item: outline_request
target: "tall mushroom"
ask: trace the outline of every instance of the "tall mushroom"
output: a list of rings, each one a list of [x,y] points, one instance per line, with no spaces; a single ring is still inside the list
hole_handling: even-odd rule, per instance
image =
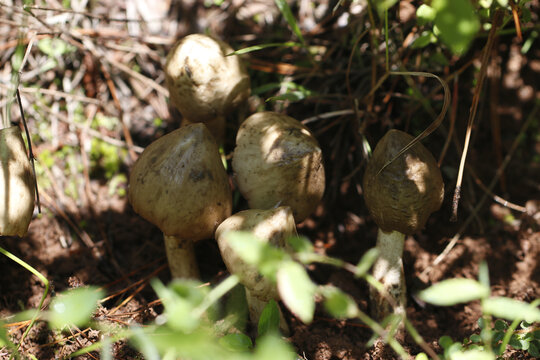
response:
[[[229,45],[208,35],[198,34],[192,34],[183,38],[173,47],[168,55],[165,67],[166,83],[170,93],[170,101],[182,114],[186,123],[202,122],[206,124],[219,143],[223,140],[225,131],[225,117],[235,108],[247,100],[250,94],[250,81],[246,69],[239,56],[226,56],[234,51]]]
[[[0,231],[0,235],[9,236],[17,236],[21,237],[25,235],[28,229],[33,213],[35,197],[35,181],[31,166],[21,134],[19,126],[11,126],[0,130]]]
[[[278,205],[286,205],[291,207],[295,220],[300,223],[315,210],[323,195],[325,187],[325,176],[322,156],[322,152],[316,140],[307,128],[294,118],[274,112],[260,112],[250,116],[242,123],[237,134],[232,164],[239,190],[248,202],[250,208],[263,209],[269,209]]]
[[[276,284],[261,275],[255,267],[243,261],[230,245],[227,234],[232,231],[244,231],[251,232],[259,240],[280,248],[287,248],[287,238],[296,235],[295,222],[290,207],[282,206],[277,208],[266,210],[251,209],[238,212],[225,220],[218,226],[215,234],[224,262],[230,273],[237,275],[245,288],[251,322],[256,324],[266,304],[272,299],[278,300],[279,296]],[[288,332],[288,327],[283,316],[280,311],[280,327],[284,332]]]
[[[444,186],[441,173],[433,156],[422,144],[418,143],[381,171],[384,165],[414,138],[400,130],[390,130],[377,144],[372,157],[367,165],[363,181],[365,202],[374,220],[379,227],[376,247],[380,255],[373,268],[373,276],[383,284],[386,291],[393,299],[396,305],[394,313],[404,313],[406,304],[406,289],[403,270],[402,257],[405,235],[412,235],[422,229],[431,213],[439,209],[442,203],[444,194]],[[392,313],[390,305],[380,293],[374,289],[370,289],[372,313],[378,320]]]
[[[147,147],[133,166],[129,181],[129,200],[134,210],[145,219],[159,227],[163,233],[170,270],[173,277],[198,278],[198,270],[192,244],[196,241],[213,237],[216,227],[231,214],[232,198],[228,177],[223,165],[214,139],[204,124],[199,123],[185,126],[159,138]]]

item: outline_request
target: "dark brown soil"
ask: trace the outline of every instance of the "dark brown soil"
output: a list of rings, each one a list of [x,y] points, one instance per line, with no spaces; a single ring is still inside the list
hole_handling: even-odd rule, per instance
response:
[[[530,302],[540,297],[540,216],[540,134],[538,112],[524,133],[519,132],[540,99],[540,48],[533,46],[525,56],[519,52],[521,45],[512,34],[498,38],[475,124],[457,222],[450,222],[451,203],[472,94],[485,37],[480,37],[468,54],[432,71],[447,76],[473,61],[451,87],[457,86],[455,137],[441,166],[446,187],[444,205],[429,220],[423,232],[406,238],[404,262],[408,292],[407,316],[429,346],[439,353],[438,339],[445,334],[458,341],[479,332],[480,304],[475,302],[451,307],[434,307],[417,300],[415,293],[439,281],[452,277],[477,278],[480,262],[488,262],[492,294]],[[46,151],[53,152],[54,165],[40,173],[42,213],[35,216],[24,239],[3,237],[0,245],[36,268],[51,281],[51,295],[82,284],[104,287],[110,299],[102,304],[97,315],[118,326],[152,321],[162,309],[147,281],[156,275],[164,282],[170,281],[161,232],[134,213],[122,192],[128,185],[121,181],[118,188],[112,188],[99,164],[89,163],[88,144],[96,135],[75,124],[66,107],[76,101],[69,97],[44,95],[46,101],[39,103],[35,92],[22,91],[37,158]],[[98,127],[98,134],[129,144],[118,118],[122,116],[135,145],[142,147],[179,125],[179,114],[167,107],[166,97],[123,71],[110,60],[139,67],[141,74],[163,87],[163,54],[177,38],[191,32],[208,31],[231,42],[235,48],[289,40],[292,35],[271,1],[226,1],[220,6],[206,6],[197,1],[174,2],[154,40],[128,35],[125,22],[107,22],[106,18],[126,18],[126,5],[107,0],[81,10],[94,14],[99,25],[91,24],[88,16],[78,14],[75,20],[85,33],[60,20],[59,27],[97,45],[107,59],[96,57],[83,45],[50,70],[23,77],[23,85],[68,92],[65,83],[74,80],[82,63],[87,64],[77,84],[83,95],[100,101],[99,106],[83,101],[84,116],[99,114],[116,118],[114,128]],[[359,119],[352,113],[308,122],[325,153],[327,185],[324,201],[314,215],[298,226],[298,232],[311,240],[317,251],[356,264],[363,254],[375,245],[377,230],[363,202],[361,180],[365,166],[360,131],[372,147],[388,128],[395,127],[417,134],[434,119],[409,95],[404,79],[390,78],[369,103],[361,101]],[[247,56],[254,89],[287,77],[317,93],[303,101],[264,103],[264,99],[275,94],[267,91],[251,98],[249,112],[259,109],[282,111],[301,120],[339,110],[353,110],[352,98],[364,99],[370,88],[373,56],[367,36],[356,49],[365,59],[357,59],[350,73],[351,95],[344,82],[354,34],[361,32],[368,17],[364,9],[357,15],[352,4],[343,5],[333,17],[330,10],[320,17],[300,11],[297,1],[293,7],[308,42],[326,49],[318,60],[320,69],[312,71],[301,49],[269,49]],[[373,332],[359,321],[340,321],[332,318],[319,306],[312,324],[306,325],[286,312],[292,330],[290,340],[300,356],[308,360],[355,359],[394,359],[394,353],[380,343],[366,345]],[[13,321],[12,314],[37,307],[44,289],[38,279],[6,257],[0,255],[0,316],[15,342],[26,328]],[[96,332],[74,333],[72,339],[51,333],[44,322],[38,322],[22,346],[22,352],[40,359],[61,358],[100,339]],[[323,265],[308,267],[315,282],[335,285],[353,297],[363,311],[369,313],[367,284],[342,270]],[[1,5],[0,14],[0,55],[3,74],[10,74],[10,58],[15,48],[19,25],[9,22],[23,19],[14,8]],[[215,242],[209,239],[196,244],[202,279],[213,284],[227,275]],[[486,190],[477,184],[477,179],[488,185],[501,167],[499,159],[509,154],[509,162],[493,191],[518,207],[511,209],[489,195],[482,203]],[[448,134],[449,125],[448,121],[423,142],[438,158]],[[416,80],[418,88],[439,112],[442,98],[433,80]],[[405,37],[412,29],[415,21],[399,22],[394,14],[391,19],[395,27],[392,37]],[[394,49],[400,62],[420,63],[424,58],[421,51],[404,53],[406,49]],[[140,356],[123,342],[114,346],[115,359],[133,359]],[[48,58],[34,47],[25,74],[33,71]],[[411,355],[424,351],[410,337],[400,340]],[[124,153],[117,174],[127,174],[134,159]],[[30,27],[51,35],[52,29],[29,17]],[[454,237],[457,243],[439,263],[433,263]],[[532,359],[527,353],[509,350],[504,358]],[[63,13],[35,10],[36,16],[43,20]],[[376,59],[378,76],[383,73],[384,51]],[[336,25],[338,16],[350,16],[347,28]],[[115,103],[107,77],[112,78],[119,101]],[[64,157],[55,152],[66,148],[75,149]],[[133,53],[119,48],[128,39]],[[246,203],[239,199],[234,211],[242,210]],[[163,118],[161,126],[154,126],[153,118]],[[522,138],[514,152],[511,148],[517,137]],[[235,138],[230,130],[227,152]],[[538,1],[531,1],[530,8],[539,10]],[[82,358],[98,358],[100,354],[92,353]],[[19,118],[18,111],[12,110],[14,120]],[[311,19],[320,25],[309,28]],[[313,1],[321,7],[326,1]]]

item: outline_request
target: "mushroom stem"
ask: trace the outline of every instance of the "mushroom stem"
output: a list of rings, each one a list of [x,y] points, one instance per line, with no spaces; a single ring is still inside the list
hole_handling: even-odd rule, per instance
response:
[[[379,257],[373,267],[373,275],[375,279],[382,283],[385,291],[392,299],[395,305],[392,311],[392,306],[385,298],[385,294],[381,293],[371,286],[370,291],[370,297],[372,310],[372,314],[376,319],[381,320],[391,313],[400,314],[405,313],[406,301],[406,290],[402,258],[405,235],[397,231],[385,232],[379,228],[376,246],[379,252]]]
[[[190,240],[186,240],[176,236],[164,235],[165,248],[171,274],[173,278],[199,278],[199,272],[194,251],[194,243]]]
[[[269,302],[266,300],[262,300],[252,295],[251,291],[245,286],[246,299],[248,306],[250,318],[252,324],[258,324],[261,315],[265,307]],[[283,335],[287,336],[290,334],[290,330],[281,310],[278,306],[280,321],[279,327]]]

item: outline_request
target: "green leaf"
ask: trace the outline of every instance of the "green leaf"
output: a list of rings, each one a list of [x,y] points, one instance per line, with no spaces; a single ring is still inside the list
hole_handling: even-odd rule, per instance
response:
[[[397,3],[397,0],[378,0],[374,2],[376,8],[379,14],[381,14],[385,11],[389,9]]]
[[[411,48],[416,49],[423,48],[435,41],[436,41],[436,38],[431,31],[424,31],[419,37],[415,39],[411,45]]]
[[[64,41],[58,38],[45,38],[38,41],[38,48],[45,54],[52,58],[61,56],[69,52],[74,51],[74,47],[68,44]]]
[[[316,287],[306,272],[303,266],[292,261],[287,261],[282,264],[277,273],[277,285],[280,296],[284,303],[289,309],[293,313],[305,323],[309,323],[312,321],[315,308],[315,303],[314,296]]]
[[[164,318],[167,324],[173,329],[188,332],[193,331],[199,324],[199,319],[195,314],[194,310],[203,300],[207,289],[200,286],[200,282],[186,279],[175,279],[166,288],[158,279],[153,279],[151,282],[152,287],[162,301],[164,306]]]
[[[305,42],[303,36],[299,27],[286,0],[275,0],[275,2],[283,17],[284,17],[294,33],[303,45],[304,46],[305,46]]]
[[[313,253],[314,249],[313,245],[310,240],[305,237],[299,236],[294,236],[287,239],[288,243],[291,247],[294,252]]]
[[[427,23],[434,21],[436,16],[436,12],[433,8],[428,5],[424,4],[421,4],[418,8],[416,12],[417,20],[418,21],[418,25],[424,25]]]
[[[160,360],[159,352],[155,345],[144,331],[141,327],[137,325],[138,326],[132,326],[131,329],[133,335],[130,340],[140,352],[144,355],[144,359],[149,360]]]
[[[489,296],[489,288],[472,279],[456,278],[442,281],[420,292],[418,295],[422,300],[431,304],[441,306],[450,306],[483,298]]]
[[[493,297],[483,301],[483,311],[497,317],[509,320],[524,319],[528,322],[540,322],[540,309],[530,305],[530,304],[513,299],[502,297]]]
[[[470,351],[458,352],[451,353],[450,360],[495,360],[495,355],[481,350],[468,350]]]
[[[272,43],[257,45],[252,46],[240,49],[226,55],[226,56],[239,55],[248,53],[272,47],[290,47],[301,46],[303,45],[296,42],[289,41],[289,42],[276,43]]]
[[[528,350],[529,354],[533,356],[535,358],[540,358],[540,353],[539,344],[535,343],[536,342],[531,342]]]
[[[461,54],[465,52],[476,35],[480,28],[480,23],[473,7],[469,0],[433,0],[431,4],[436,13],[434,24],[439,28],[441,40],[449,46],[453,53],[457,54]]]
[[[500,331],[504,331],[508,328],[508,324],[504,321],[500,319],[497,319],[494,324],[494,329]]]
[[[322,292],[325,298],[324,306],[327,310],[334,318],[339,319],[347,319],[356,317],[358,314],[358,309],[356,303],[352,297],[339,289],[333,286],[325,286]]]
[[[486,261],[484,261],[480,263],[479,270],[479,279],[478,281],[483,285],[488,288],[490,287],[490,283],[488,266]]]
[[[422,352],[422,353],[417,354],[415,358],[415,360],[429,360],[429,359],[427,355],[428,354],[426,354]]]
[[[232,333],[224,336],[219,339],[219,342],[224,348],[234,352],[247,352],[253,348],[253,344],[251,340],[247,335],[239,333]]]
[[[49,325],[54,329],[60,329],[67,325],[73,325],[80,327],[88,323],[93,313],[97,307],[99,299],[103,298],[104,292],[94,287],[81,287],[72,289],[57,295],[51,303],[49,314]]]
[[[280,315],[280,311],[278,306],[276,302],[272,299],[267,303],[262,312],[259,319],[258,326],[258,335],[259,337],[263,336],[267,334],[275,334],[279,333]]]
[[[273,335],[268,335],[258,339],[253,358],[259,360],[296,360],[296,355],[292,346],[277,336]]]
[[[356,267],[355,277],[360,277],[367,273],[377,259],[379,255],[379,252],[377,248],[373,248],[369,250],[361,257],[361,258],[359,262]]]
[[[453,339],[450,336],[444,335],[439,339],[439,344],[443,349],[447,349],[454,343]]]

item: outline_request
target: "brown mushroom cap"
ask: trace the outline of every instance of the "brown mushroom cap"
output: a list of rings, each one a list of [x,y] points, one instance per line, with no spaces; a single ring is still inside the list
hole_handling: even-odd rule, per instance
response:
[[[35,200],[35,181],[31,166],[21,134],[19,127],[14,126],[0,130],[0,204],[0,235],[9,236],[17,236],[21,237],[25,235],[32,217]]]
[[[233,52],[232,48],[224,42],[202,34],[191,34],[180,40],[172,49],[168,55],[165,67],[166,83],[170,93],[170,101],[182,114],[190,122],[212,122],[217,118],[225,115],[238,105],[246,100],[250,94],[250,81],[246,69],[239,56],[225,56]]]
[[[444,194],[444,186],[440,170],[433,156],[422,144],[418,143],[393,162],[377,175],[380,169],[414,138],[404,132],[395,129],[387,132],[376,146],[371,159],[367,165],[363,183],[365,202],[375,222],[384,232],[398,231],[404,234],[412,234],[422,229],[431,213],[439,209],[442,203]]]
[[[248,231],[254,234],[259,241],[267,242],[277,247],[286,248],[287,238],[296,235],[296,231],[295,222],[290,207],[283,206],[275,209],[265,210],[250,209],[236,213],[222,222],[217,229],[215,235],[217,241],[224,261],[230,273],[235,274],[239,277],[242,284],[248,289],[253,296],[263,301],[267,301],[278,298],[278,293],[276,285],[260,275],[256,267],[244,262],[239,255],[235,253],[228,243],[226,233],[230,231]]]
[[[313,212],[323,196],[325,185],[325,176],[321,150],[316,140],[306,127],[292,117],[272,112],[260,112],[249,117],[242,123],[237,134],[236,145],[233,156],[232,165],[240,192],[247,200],[251,208],[268,209],[280,204],[290,206],[297,222],[302,221]]]
[[[170,236],[177,236],[183,239],[195,241],[212,237],[217,226],[231,214],[232,198],[228,177],[223,165],[214,139],[204,124],[199,123],[183,127],[163,136],[148,146],[133,166],[130,176],[129,199],[135,211],[144,218],[159,227],[164,234]]]

